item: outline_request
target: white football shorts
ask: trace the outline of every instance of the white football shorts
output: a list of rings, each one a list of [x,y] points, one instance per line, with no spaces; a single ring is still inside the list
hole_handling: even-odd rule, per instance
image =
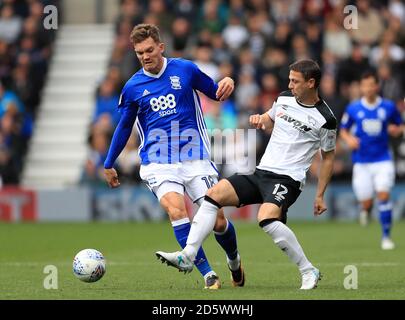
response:
[[[140,170],[140,176],[147,185],[150,190],[156,195],[159,200],[168,192],[176,192],[184,195],[185,191],[192,201],[198,203],[205,195],[207,190],[218,182],[218,172],[214,164],[208,160],[192,160],[180,163],[172,164],[163,164],[151,163],[147,165],[141,165]]]
[[[382,162],[368,163],[358,163],[354,164],[353,170],[352,183],[353,189],[357,199],[360,201],[371,199],[374,197],[374,192],[389,192],[393,186],[395,181],[395,170],[394,165],[392,161],[380,161]]]

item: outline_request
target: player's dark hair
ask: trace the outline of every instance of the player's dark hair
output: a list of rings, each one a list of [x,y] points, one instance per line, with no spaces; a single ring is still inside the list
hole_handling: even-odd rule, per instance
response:
[[[161,43],[159,28],[155,25],[149,24],[137,24],[133,29],[131,33],[130,38],[131,41],[134,45],[143,41],[150,37],[157,43]]]
[[[368,70],[364,72],[361,75],[360,80],[366,79],[371,77],[374,78],[375,82],[378,83],[379,81],[378,75],[377,75],[376,71],[372,70]]]
[[[302,73],[305,80],[306,81],[310,80],[312,77],[315,81],[315,88],[318,88],[320,83],[322,73],[318,63],[310,59],[303,59],[305,60],[300,60],[293,63],[289,66],[289,70],[290,70]]]

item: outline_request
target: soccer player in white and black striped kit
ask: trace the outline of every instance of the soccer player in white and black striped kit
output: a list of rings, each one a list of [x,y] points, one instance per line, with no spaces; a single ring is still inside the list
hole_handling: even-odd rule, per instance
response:
[[[290,65],[289,82],[289,90],[281,93],[269,111],[261,115],[252,115],[249,122],[257,128],[263,129],[272,128],[272,134],[264,154],[254,173],[250,175],[234,175],[221,181],[207,192],[205,200],[193,220],[186,247],[180,252],[168,253],[160,251],[156,254],[171,265],[183,271],[191,271],[197,250],[214,227],[217,211],[224,206],[241,206],[258,203],[262,204],[258,212],[258,219],[260,227],[271,236],[276,245],[287,254],[291,261],[296,263],[302,276],[301,290],[315,289],[320,278],[320,272],[306,257],[293,231],[286,225],[288,208],[296,201],[305,183],[306,174],[316,153],[321,150],[322,159],[319,173],[316,197],[314,203],[314,215],[320,215],[327,209],[323,197],[332,173],[335,150],[337,121],[329,107],[317,94],[321,76],[321,71],[317,63],[311,60],[301,60]]]

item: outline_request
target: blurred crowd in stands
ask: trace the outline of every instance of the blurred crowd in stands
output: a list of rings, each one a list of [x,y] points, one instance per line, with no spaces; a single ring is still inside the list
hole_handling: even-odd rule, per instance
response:
[[[373,1],[369,0],[192,0],[121,0],[119,14],[116,20],[114,45],[106,74],[100,81],[96,94],[96,105],[89,138],[89,154],[83,174],[83,182],[103,183],[102,168],[113,132],[120,118],[117,108],[120,92],[124,84],[140,67],[129,39],[132,28],[139,23],[152,23],[159,26],[166,46],[165,56],[192,59],[201,69],[215,80],[230,76],[235,80],[235,92],[224,104],[201,97],[208,129],[225,129],[248,128],[248,115],[267,111],[279,93],[288,87],[288,65],[297,59],[310,58],[318,61],[323,71],[320,93],[334,112],[339,121],[348,102],[359,98],[359,77],[363,71],[373,67],[380,77],[381,95],[396,102],[397,106],[405,116],[404,93],[405,87],[405,3],[400,0]],[[5,182],[17,178],[27,140],[31,133],[49,57],[52,51],[53,33],[44,31],[41,22],[43,5],[55,1],[24,0],[0,0],[0,73],[1,77],[0,96],[0,174]],[[140,162],[137,152],[139,141],[135,132],[117,162],[122,182],[135,182],[140,180],[138,171]],[[339,141],[333,179],[347,181],[351,174],[350,151]],[[405,141],[401,138],[392,141],[399,178],[405,178]],[[239,141],[238,150],[256,148],[256,160],[260,159],[269,137],[266,132],[257,132],[257,147]],[[221,171],[225,176],[244,168],[222,165]],[[316,162],[310,169],[310,178],[316,176],[317,169]],[[353,10],[354,5],[358,12],[357,21],[353,17]],[[354,28],[357,22],[357,29],[344,28],[351,23]]]
[[[57,5],[58,0],[0,0],[0,184],[18,184],[29,139],[32,134],[37,108],[39,104],[43,85],[48,67],[48,63],[52,53],[52,46],[55,36],[53,30],[45,30],[43,26],[44,8],[47,4]]]

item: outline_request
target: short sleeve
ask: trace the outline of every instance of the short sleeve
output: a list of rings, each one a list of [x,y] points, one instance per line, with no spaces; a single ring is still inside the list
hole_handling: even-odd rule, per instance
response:
[[[133,108],[138,109],[138,105],[136,104],[135,99],[131,93],[131,92],[130,88],[126,85],[123,89],[120,96],[118,104],[118,111],[122,113],[124,109]]]
[[[336,147],[336,137],[337,131],[336,129],[332,129],[320,128],[320,148],[324,151],[326,152],[334,150]]]
[[[273,121],[275,120],[276,104],[276,102],[274,102],[272,106],[267,112],[270,117]]]

